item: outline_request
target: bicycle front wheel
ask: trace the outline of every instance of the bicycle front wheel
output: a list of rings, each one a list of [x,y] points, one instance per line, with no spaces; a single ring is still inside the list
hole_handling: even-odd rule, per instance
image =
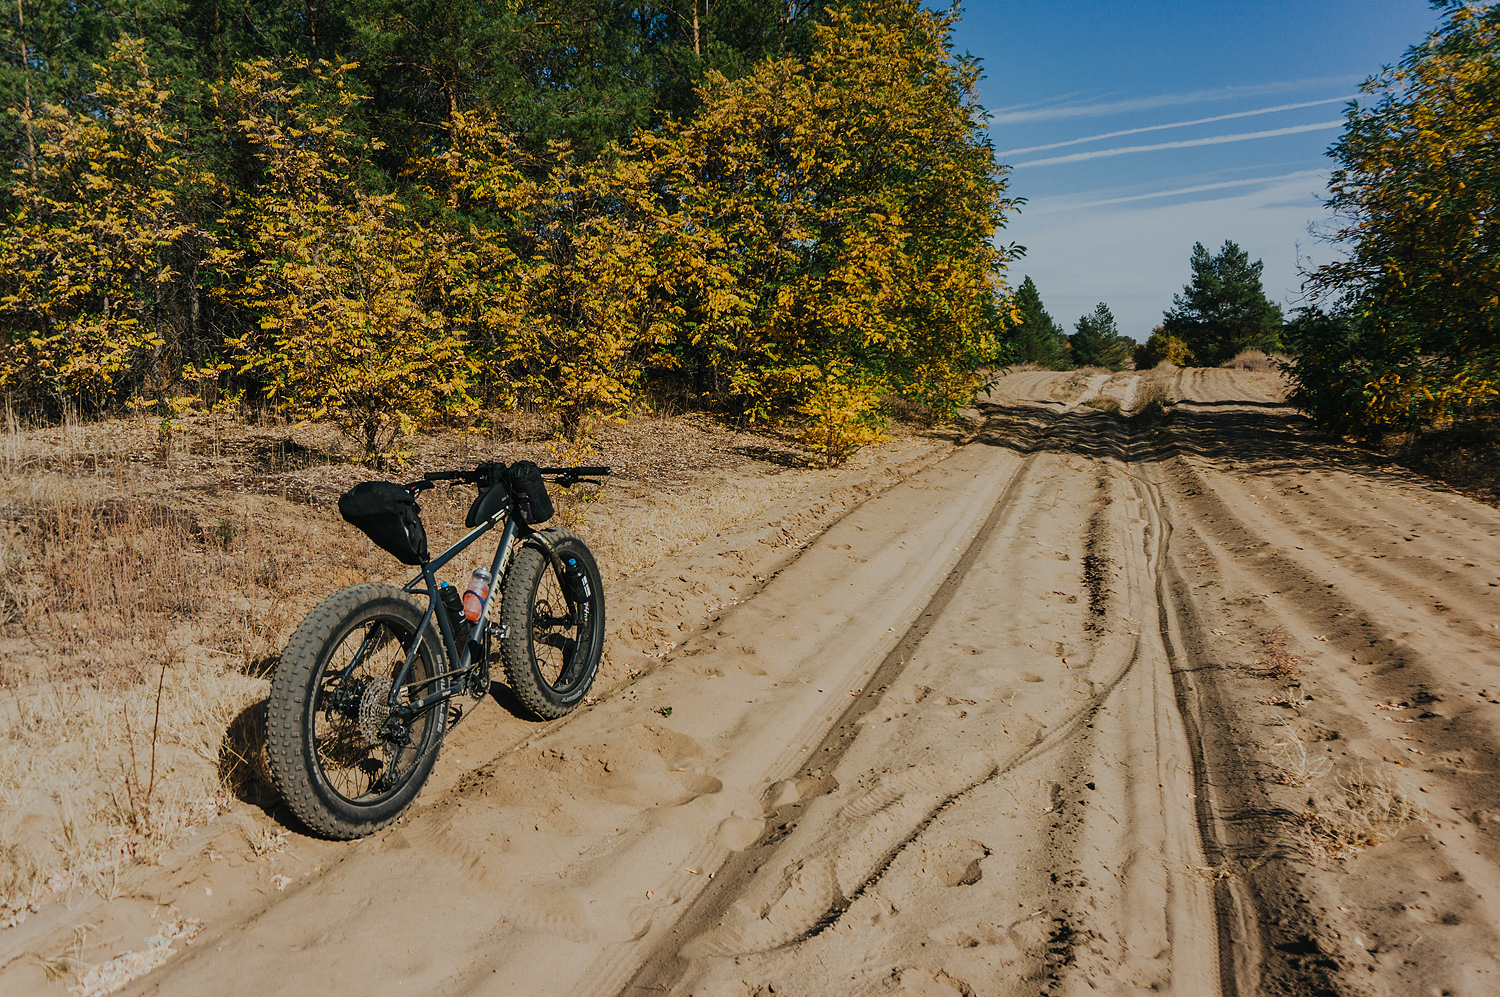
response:
[[[446,721],[443,702],[408,719],[391,715],[391,694],[418,633],[423,611],[401,590],[388,585],[362,584],[342,590],[320,603],[302,622],[288,642],[274,675],[267,710],[268,753],[274,782],[290,808],[312,831],[337,840],[368,835],[396,818],[417,795],[435,763]],[[414,662],[395,698],[400,703],[414,701],[434,691],[431,680],[441,672],[443,657],[430,626],[416,649]]]
[[[595,559],[583,540],[571,531],[553,528],[539,534],[557,555],[561,570],[537,545],[524,546],[516,555],[504,579],[501,595],[501,656],[508,682],[519,701],[541,720],[564,717],[583,701],[597,674],[603,647],[605,619],[603,587]]]

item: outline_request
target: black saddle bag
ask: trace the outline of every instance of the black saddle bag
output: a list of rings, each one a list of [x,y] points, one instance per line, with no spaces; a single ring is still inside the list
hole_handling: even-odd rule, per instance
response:
[[[358,484],[339,499],[339,510],[342,517],[363,532],[377,545],[408,565],[421,565],[429,559],[427,540],[414,495],[404,486],[393,482],[375,481]]]
[[[540,524],[550,519],[555,512],[538,464],[528,461],[518,461],[509,467],[509,481],[511,493],[514,497],[517,512],[523,521],[529,525]]]

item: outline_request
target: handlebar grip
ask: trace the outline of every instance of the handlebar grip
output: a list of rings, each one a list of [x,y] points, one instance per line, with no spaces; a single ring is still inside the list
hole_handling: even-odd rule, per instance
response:
[[[605,466],[583,466],[579,467],[557,467],[539,468],[540,473],[550,475],[562,475],[570,477],[599,476],[606,476],[612,473],[611,467]]]
[[[475,472],[470,471],[449,471],[445,472],[428,472],[422,477],[427,481],[458,480],[463,480]]]

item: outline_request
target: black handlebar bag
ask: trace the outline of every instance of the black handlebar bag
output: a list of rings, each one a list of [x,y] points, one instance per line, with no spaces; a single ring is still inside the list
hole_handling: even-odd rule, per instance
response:
[[[523,521],[530,526],[545,522],[553,516],[554,509],[539,467],[531,461],[518,461],[509,467],[509,481],[511,493],[514,497],[517,511]]]
[[[403,485],[391,482],[375,481],[358,484],[339,499],[339,510],[342,517],[363,532],[377,545],[408,565],[421,565],[429,559],[427,540],[415,499],[410,490]]]

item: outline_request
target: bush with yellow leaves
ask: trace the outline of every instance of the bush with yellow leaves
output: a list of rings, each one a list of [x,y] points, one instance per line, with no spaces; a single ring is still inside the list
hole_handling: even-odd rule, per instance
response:
[[[302,100],[304,89],[266,60],[241,65],[225,95],[264,170],[263,184],[228,217],[241,231],[243,249],[217,249],[214,258],[220,269],[237,277],[222,293],[260,317],[255,330],[228,341],[242,368],[262,384],[264,397],[278,410],[296,418],[331,418],[361,444],[366,462],[400,461],[395,441],[422,424],[467,416],[476,406],[470,390],[479,366],[468,354],[463,332],[442,305],[449,272],[433,261],[445,258],[442,236],[404,218],[405,209],[393,195],[368,194],[352,184],[351,138],[340,110],[358,99],[345,84],[344,67],[323,63],[297,63],[295,70],[332,97],[318,102]]]

